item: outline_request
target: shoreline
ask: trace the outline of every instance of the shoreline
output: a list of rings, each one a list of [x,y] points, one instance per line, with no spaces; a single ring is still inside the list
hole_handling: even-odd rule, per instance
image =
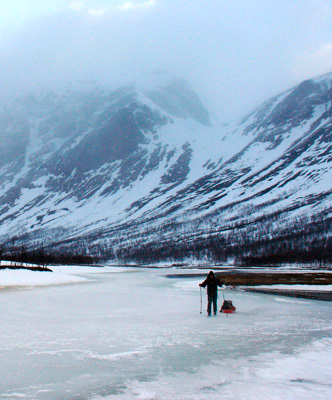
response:
[[[216,277],[222,281],[226,285],[235,290],[244,291],[254,293],[258,293],[316,300],[332,301],[332,273],[325,271],[318,272],[301,270],[289,272],[273,271],[264,272],[255,270],[251,271],[236,270],[228,271],[216,272]],[[206,274],[200,273],[177,273],[167,275],[168,278],[201,278],[206,276]],[[290,286],[297,285],[301,285],[312,286],[312,290],[307,287],[305,289],[297,288],[273,288],[273,285],[286,285]],[[331,285],[331,290],[320,290],[327,285]],[[261,288],[258,286],[268,286]]]
[[[258,269],[226,269],[214,271],[216,275],[228,288],[240,291],[301,298],[317,300],[332,301],[332,271],[310,271],[301,269],[295,270],[278,271],[269,269],[265,271]],[[101,268],[76,266],[53,266],[52,270],[43,267],[23,265],[10,265],[0,265],[1,276],[0,281],[1,290],[6,287],[39,286],[67,283],[74,283],[86,281],[86,277],[82,279],[81,274],[100,272],[107,272],[113,269],[116,271],[119,267],[115,267],[99,266]],[[194,273],[193,268],[184,270],[182,269],[163,275],[165,278],[172,279],[205,278],[208,272],[197,269]],[[51,272],[50,275],[42,273],[38,275],[38,272]],[[120,267],[126,269],[128,267]],[[136,268],[132,266],[129,268]],[[158,268],[162,270],[165,268]]]
[[[53,272],[50,268],[46,267],[34,266],[14,265],[0,265],[0,270],[26,270],[42,272]]]

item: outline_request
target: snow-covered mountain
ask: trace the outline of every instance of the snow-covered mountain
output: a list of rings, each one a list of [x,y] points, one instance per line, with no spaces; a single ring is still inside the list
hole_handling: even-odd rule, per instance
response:
[[[3,106],[0,115],[0,233],[2,242],[17,237],[31,245],[58,246],[77,246],[92,252],[115,256],[145,248],[150,244],[154,249],[162,248],[165,243],[176,251],[177,246],[190,245],[211,237],[222,240],[231,233],[239,240],[250,233],[251,237],[268,240],[278,231],[290,229],[296,221],[309,221],[319,215],[330,218],[332,199],[332,73],[306,82],[271,99],[238,123],[218,125],[211,123],[209,114],[198,97],[182,79],[147,88],[138,85],[112,88],[86,86],[31,96]]]

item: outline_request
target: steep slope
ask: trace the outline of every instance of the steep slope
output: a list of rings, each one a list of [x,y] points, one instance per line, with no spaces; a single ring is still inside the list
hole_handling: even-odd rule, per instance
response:
[[[332,187],[331,100],[332,73],[319,78],[303,82],[298,86],[269,100],[238,124],[212,126],[207,112],[196,95],[183,80],[177,80],[152,88],[125,87],[118,89],[92,88],[45,94],[24,99],[11,106],[7,105],[0,114],[0,190],[0,217],[2,240],[17,236],[26,241],[43,241],[44,245],[69,246],[74,243],[82,248],[115,256],[151,245],[154,249],[163,243],[194,243],[205,238],[222,237],[236,231],[244,235],[258,231],[260,237],[271,238],[276,231],[287,230],[299,217],[324,213],[324,219],[331,216]]]
[[[143,92],[130,87],[115,90],[93,89],[86,91],[68,91],[59,94],[49,93],[36,97],[25,98],[10,108],[4,108],[0,117],[1,125],[1,187],[0,210],[2,228],[20,234],[20,223],[26,226],[27,220],[31,231],[38,225],[65,226],[68,221],[74,221],[73,226],[79,225],[79,215],[88,216],[93,209],[90,203],[96,201],[100,212],[99,218],[119,218],[106,210],[121,198],[128,207],[137,196],[134,186],[143,194],[147,195],[160,185],[165,192],[184,181],[189,171],[189,163],[192,151],[188,141],[191,136],[191,125],[209,125],[208,114],[183,81],[175,81],[170,85],[175,85],[174,92],[165,108],[173,108],[175,116],[181,113],[181,121],[191,117],[190,124],[182,123],[177,129],[172,115],[153,103],[150,97],[161,103],[162,96],[167,97],[170,90],[169,84],[155,91]],[[179,140],[173,140],[178,134],[178,128],[187,131]],[[77,211],[86,205],[84,213]],[[172,137],[161,138],[165,134]],[[52,225],[53,220],[59,222]],[[156,175],[152,182],[152,175]]]

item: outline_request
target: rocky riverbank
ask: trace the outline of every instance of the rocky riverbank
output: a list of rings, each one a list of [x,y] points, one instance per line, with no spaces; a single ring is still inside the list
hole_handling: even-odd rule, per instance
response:
[[[282,284],[289,285],[299,284],[304,285],[332,285],[332,272],[315,272],[317,271],[309,272],[304,271],[290,272],[272,272],[250,271],[233,270],[231,271],[225,271],[216,273],[216,276],[227,285],[234,286],[247,286],[270,285],[278,285]]]
[[[218,278],[226,284],[236,288],[241,288],[241,290],[258,293],[271,294],[291,297],[312,299],[328,301],[332,301],[332,272],[268,272],[229,271],[217,273]],[[329,290],[327,285],[331,285],[331,290]],[[305,290],[300,288],[305,286]],[[277,284],[279,287],[275,287]],[[280,285],[285,287],[280,287]]]

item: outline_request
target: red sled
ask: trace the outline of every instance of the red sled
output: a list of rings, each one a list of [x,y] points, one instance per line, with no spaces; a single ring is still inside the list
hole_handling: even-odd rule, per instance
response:
[[[224,300],[223,304],[220,310],[220,312],[225,313],[234,313],[236,311],[236,307],[233,305],[231,300]]]

